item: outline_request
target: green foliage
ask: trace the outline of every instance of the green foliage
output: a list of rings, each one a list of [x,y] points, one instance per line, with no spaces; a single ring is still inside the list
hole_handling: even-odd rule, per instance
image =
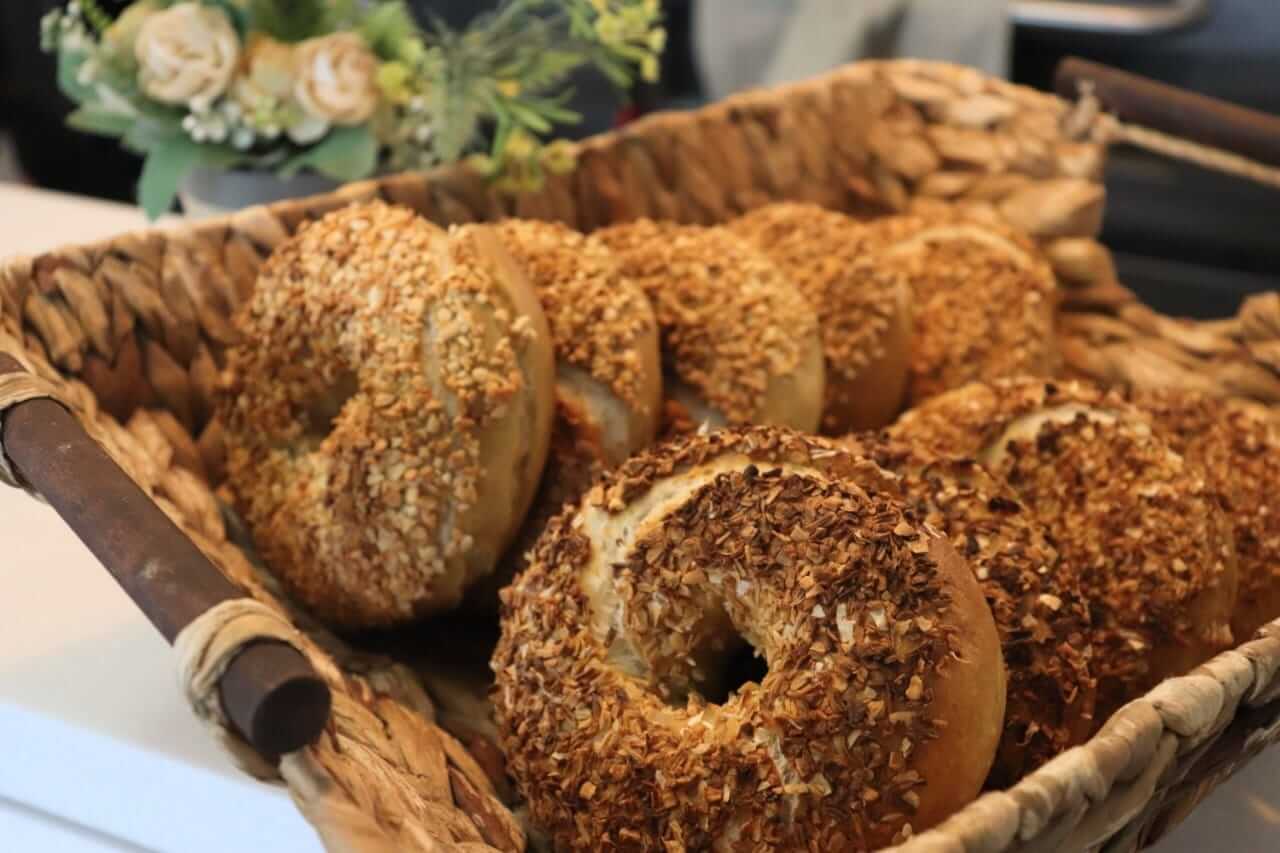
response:
[[[87,53],[80,51],[65,50],[59,53],[57,65],[57,82],[60,91],[75,103],[84,103],[93,99],[94,93],[93,88],[80,81],[80,70],[89,57]]]
[[[248,10],[244,6],[242,0],[200,0],[205,5],[216,7],[225,13],[236,30],[241,39],[245,39],[251,30]]]
[[[362,126],[338,128],[332,131],[320,142],[286,161],[278,171],[282,177],[291,177],[307,168],[339,181],[352,181],[366,177],[374,172],[377,163],[378,143],[370,128]]]
[[[79,106],[66,120],[77,130],[120,139],[124,147],[146,157],[138,198],[152,217],[168,210],[181,179],[197,166],[269,168],[286,177],[308,169],[343,181],[364,178],[381,168],[425,168],[466,158],[499,187],[520,191],[538,186],[546,172],[558,173],[574,167],[575,147],[566,143],[540,141],[582,118],[567,106],[573,93],[567,82],[575,71],[593,65],[624,90],[638,77],[653,78],[665,39],[657,0],[500,0],[493,11],[457,32],[437,19],[426,32],[416,25],[405,0],[193,0],[227,14],[243,44],[258,33],[288,44],[340,31],[357,32],[378,60],[377,81],[380,101],[372,118],[361,126],[330,126],[323,115],[310,115],[285,78],[284,87],[263,86],[275,67],[288,67],[273,54],[261,54],[266,67],[217,97],[176,105],[160,103],[142,92],[133,44],[145,18],[187,0],[137,0],[114,23],[97,0],[83,0],[45,15],[41,29],[42,48],[58,54],[58,87]],[[487,152],[479,155],[487,134],[493,136]]]
[[[97,34],[102,34],[110,25],[113,19],[98,4],[95,0],[79,0],[81,14]]]
[[[391,2],[384,2],[374,6],[357,30],[373,51],[382,59],[392,60],[401,58],[401,49],[405,42],[414,39],[417,33],[417,27],[412,15],[406,5],[398,0]]]
[[[148,152],[139,182],[139,202],[148,216],[154,220],[169,211],[172,206],[182,179],[204,159],[203,146],[184,136],[174,136],[153,148]]]
[[[327,4],[322,0],[249,0],[248,11],[249,25],[254,30],[260,30],[282,42],[298,42],[325,33],[325,25],[328,18]]]
[[[66,122],[72,128],[83,132],[115,138],[122,138],[136,121],[137,117],[107,110],[92,103],[78,108],[68,115]]]

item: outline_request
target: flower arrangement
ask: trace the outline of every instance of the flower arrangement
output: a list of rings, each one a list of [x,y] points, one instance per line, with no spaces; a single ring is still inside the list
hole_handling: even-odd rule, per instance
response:
[[[67,121],[74,128],[120,139],[125,147],[145,157],[138,200],[153,219],[170,208],[182,179],[196,167],[266,169],[286,178],[307,169],[340,181],[357,180],[381,170],[422,169],[463,159],[508,191],[537,188],[546,172],[572,168],[572,145],[545,139],[558,127],[581,120],[567,106],[569,73],[593,65],[622,89],[639,77],[654,81],[665,40],[659,0],[507,0],[460,32],[439,23],[420,28],[402,0],[137,0],[113,20],[94,0],[74,0],[42,21],[42,47],[57,54],[59,86],[78,106]]]

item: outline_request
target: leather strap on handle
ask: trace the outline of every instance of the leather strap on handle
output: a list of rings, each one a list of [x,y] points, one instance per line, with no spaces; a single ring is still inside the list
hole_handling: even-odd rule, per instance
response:
[[[1056,92],[1072,101],[1081,94],[1083,84],[1090,84],[1094,95],[1105,109],[1122,121],[1231,153],[1269,166],[1280,167],[1280,117],[1242,107],[1078,58],[1067,58],[1058,67],[1055,82]]]
[[[39,493],[89,548],[162,635],[171,643],[209,610],[242,597],[244,592],[225,577],[85,430],[75,416],[60,403],[20,387],[7,403],[0,397],[0,450],[10,468],[8,480]],[[297,648],[280,640],[265,638],[244,645],[218,664],[218,693],[224,713],[243,739],[268,758],[288,753],[315,741],[329,718],[331,696],[327,685]],[[21,363],[0,351],[0,376],[26,373]]]

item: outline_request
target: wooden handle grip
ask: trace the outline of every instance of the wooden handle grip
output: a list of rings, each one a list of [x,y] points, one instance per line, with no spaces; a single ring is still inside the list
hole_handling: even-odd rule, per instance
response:
[[[1233,153],[1273,166],[1280,166],[1280,117],[1242,107],[1075,57],[1063,60],[1056,72],[1055,88],[1061,96],[1071,99],[1078,97],[1081,83],[1087,81],[1093,84],[1095,93],[1105,108],[1124,121]]]
[[[50,399],[35,399],[13,406],[0,421],[5,453],[20,476],[42,495],[112,575],[138,607],[169,642],[202,613],[225,600],[242,597],[244,593],[221,573],[85,431],[77,419],[62,405]],[[331,697],[327,686],[297,649],[275,640],[250,644],[231,661],[218,687],[225,712],[240,734],[264,756],[278,756],[315,741],[328,719]],[[23,370],[19,362],[0,352],[0,373]]]

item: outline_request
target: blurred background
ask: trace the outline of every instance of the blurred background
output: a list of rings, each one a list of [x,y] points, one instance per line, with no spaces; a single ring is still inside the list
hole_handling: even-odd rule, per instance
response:
[[[636,90],[625,104],[600,80],[582,74],[574,106],[586,116],[577,135],[596,133],[652,110],[689,107],[741,88],[801,77],[849,60],[871,56],[910,55],[966,62],[1028,85],[1049,89],[1056,64],[1065,55],[1081,56],[1261,110],[1280,114],[1280,0],[855,0],[665,0],[670,36],[661,84]],[[1280,241],[1274,237],[1280,216],[1280,194],[1137,152],[1117,149],[1111,157],[1107,179],[1110,201],[1103,240],[1116,252],[1123,279],[1158,309],[1179,314],[1218,316],[1233,312],[1242,294],[1280,286]],[[52,58],[39,52],[38,22],[57,0],[3,0],[0,4],[0,178],[19,179],[46,188],[124,201],[131,201],[140,163],[108,140],[77,134],[61,125],[70,104],[56,91]],[[414,0],[415,11],[460,26],[495,4],[478,0]],[[127,4],[103,0],[109,12]]]

